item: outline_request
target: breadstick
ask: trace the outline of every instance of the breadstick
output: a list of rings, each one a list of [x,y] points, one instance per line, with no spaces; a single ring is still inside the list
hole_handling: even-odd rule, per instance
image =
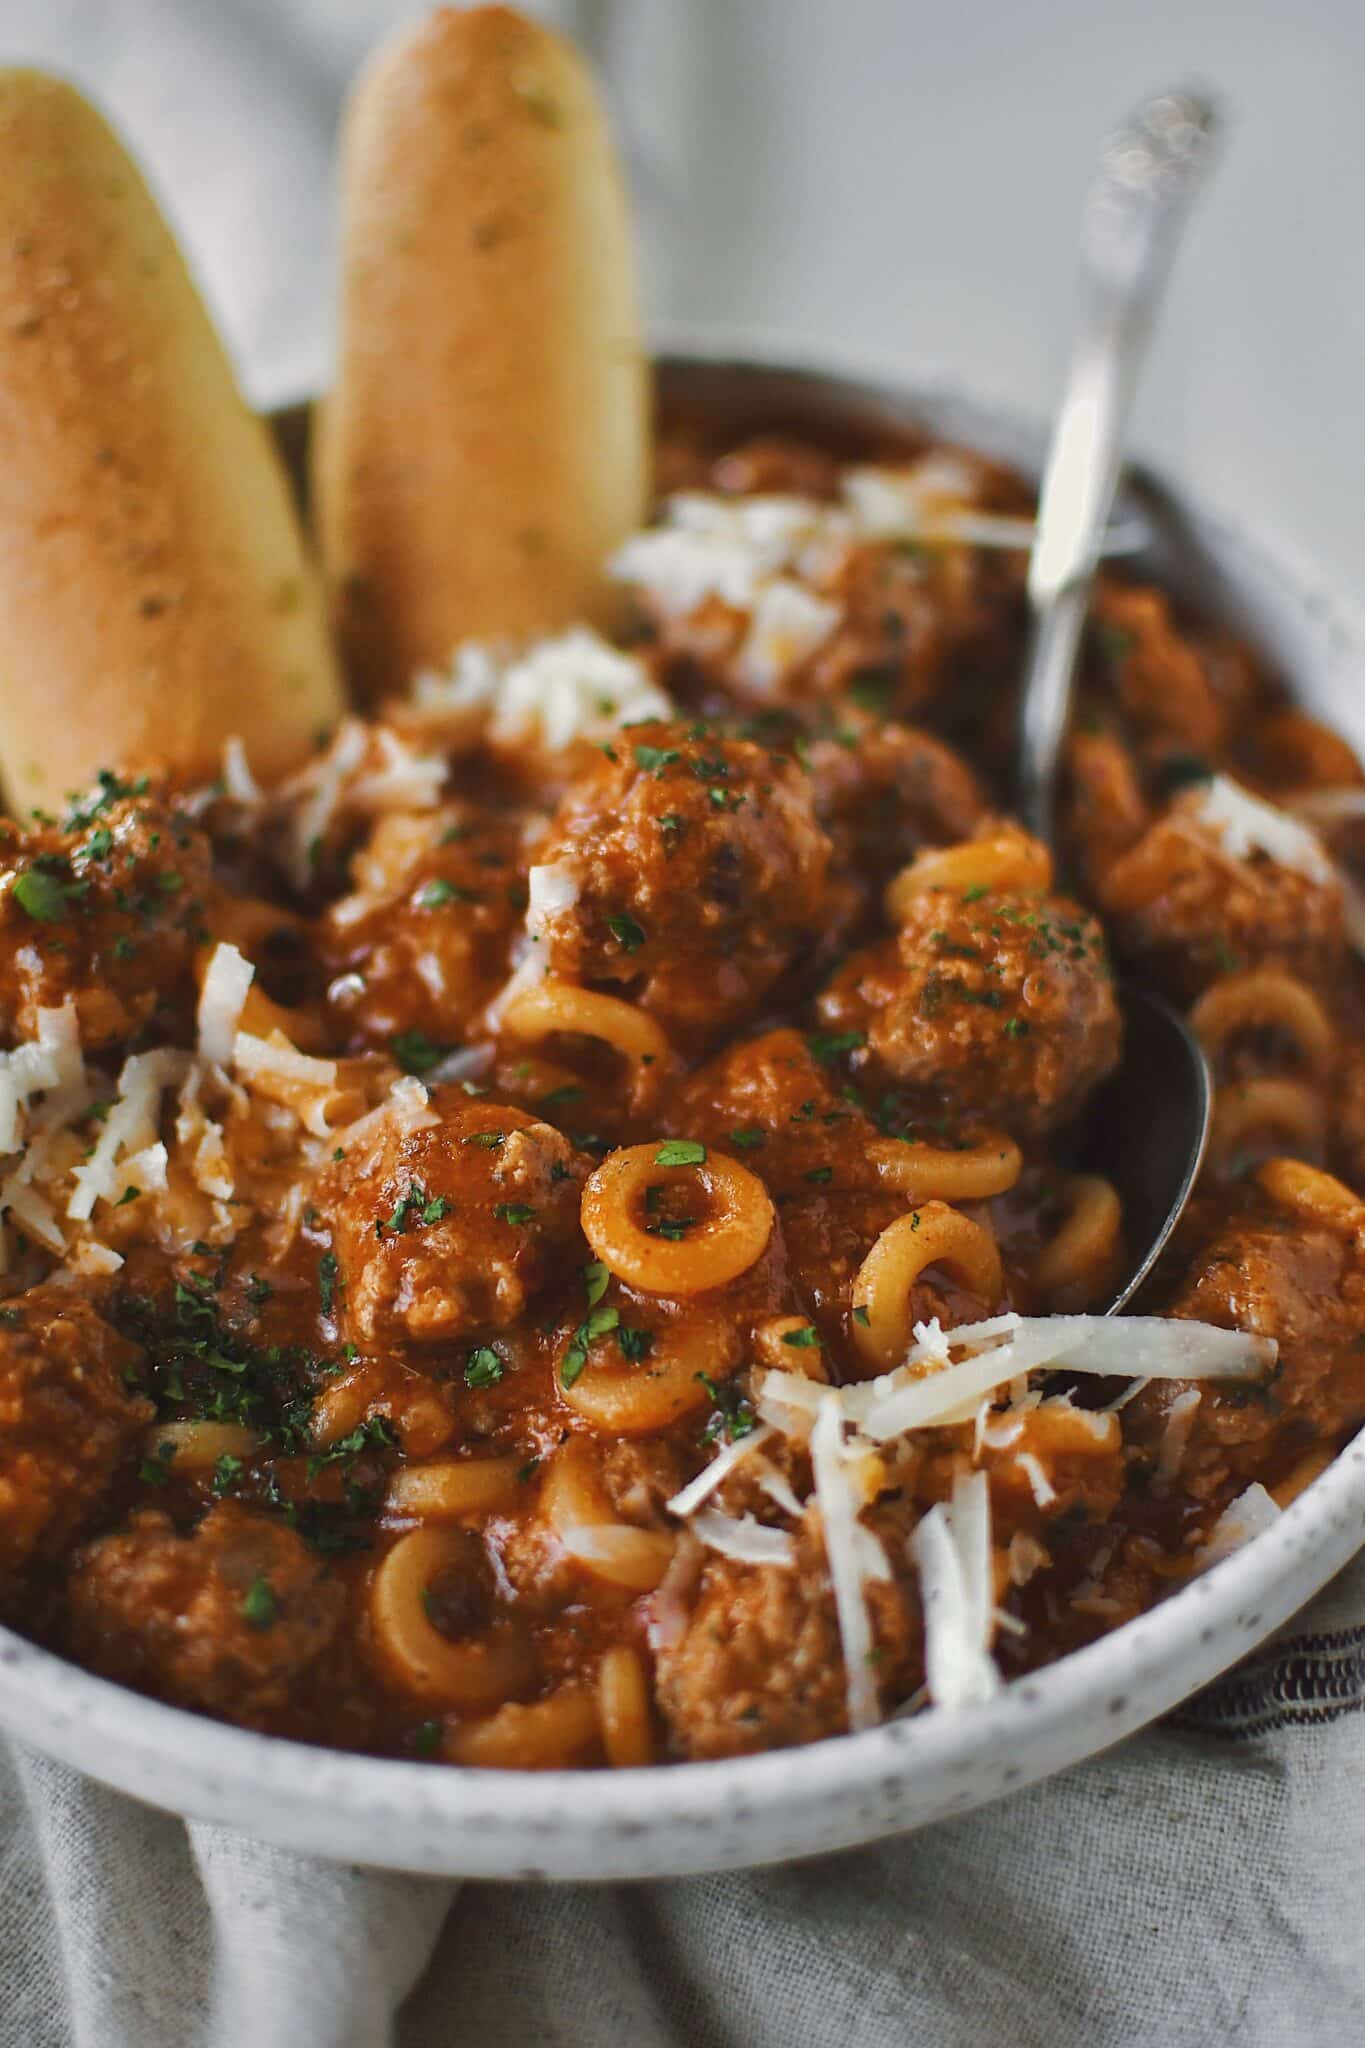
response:
[[[587,67],[563,40],[505,7],[441,10],[382,50],[359,79],[347,114],[342,151],[343,279],[339,376],[316,437],[315,498],[334,615],[356,690],[367,699],[406,688],[419,667],[443,662],[464,637],[517,637],[604,613],[610,601],[601,566],[610,549],[641,521],[648,483],[648,371],[638,321],[627,203],[611,139]]]
[[[241,735],[254,768],[268,775],[295,763],[342,708],[320,589],[306,560],[285,477],[264,425],[249,411],[172,235],[137,169],[100,115],[69,85],[32,70],[0,69],[0,778],[12,807],[56,810],[100,768],[158,766],[185,777],[217,774],[226,737]]]

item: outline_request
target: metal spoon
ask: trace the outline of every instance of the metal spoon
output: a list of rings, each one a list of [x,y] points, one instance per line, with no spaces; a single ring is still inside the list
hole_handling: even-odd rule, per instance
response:
[[[1020,799],[1029,829],[1053,845],[1058,771],[1093,578],[1120,473],[1123,437],[1150,326],[1189,207],[1210,166],[1217,121],[1209,101],[1176,92],[1149,100],[1109,142],[1087,206],[1082,235],[1082,305],[1063,397],[1044,472],[1028,580],[1032,630],[1022,687],[1020,730]],[[1082,1163],[1092,1163],[1117,1185],[1131,1249],[1129,1271],[1107,1312],[1123,1309],[1149,1275],[1186,1205],[1207,1144],[1212,1092],[1204,1053],[1184,1023],[1161,999],[1133,987],[1121,990],[1126,1045],[1120,1067],[1089,1104]]]

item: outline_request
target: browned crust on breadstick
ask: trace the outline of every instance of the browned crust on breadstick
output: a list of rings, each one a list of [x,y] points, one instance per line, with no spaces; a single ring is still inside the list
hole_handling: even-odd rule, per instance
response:
[[[342,706],[318,585],[306,559],[286,482],[265,429],[249,411],[178,249],[138,171],[100,116],[67,84],[28,70],[0,70],[0,775],[12,806],[56,808],[102,766],[156,764],[182,775],[215,775],[227,736],[241,735],[254,767],[269,774],[296,762]]]
[[[562,40],[503,6],[441,11],[379,53],[356,85],[343,141],[343,290],[339,379],[318,433],[314,496],[335,615],[355,685],[367,697],[404,689],[421,666],[443,662],[463,637],[519,636],[601,614],[610,600],[601,567],[610,549],[641,520],[648,483],[648,378],[637,315],[628,208],[613,147],[588,69]]]

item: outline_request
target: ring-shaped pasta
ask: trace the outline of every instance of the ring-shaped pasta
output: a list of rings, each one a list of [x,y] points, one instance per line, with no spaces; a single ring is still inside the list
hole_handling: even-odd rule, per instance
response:
[[[247,1461],[261,1450],[266,1440],[261,1433],[241,1425],[206,1421],[173,1421],[154,1425],[145,1438],[147,1455],[165,1462],[177,1477],[187,1476],[202,1477],[212,1473],[224,1456]]]
[[[584,1437],[570,1436],[552,1458],[541,1493],[541,1507],[564,1551],[594,1577],[637,1593],[654,1591],[671,1565],[677,1537],[668,1531],[645,1529],[625,1522],[616,1514],[599,1479],[596,1450]]]
[[[517,994],[502,1013],[500,1027],[505,1033],[532,1044],[560,1033],[594,1038],[619,1053],[630,1075],[630,1107],[637,1114],[647,1111],[655,1100],[662,1079],[673,1063],[673,1048],[659,1024],[643,1010],[621,999],[549,976]]]
[[[427,1611],[427,1592],[442,1573],[459,1563],[462,1552],[447,1529],[433,1526],[417,1528],[398,1538],[375,1571],[370,1598],[370,1616],[376,1642],[394,1676],[416,1697],[441,1708],[485,1709],[503,1701],[528,1682],[535,1668],[531,1647],[519,1629],[506,1621],[496,1623],[481,1636],[455,1641],[436,1628]]]
[[[726,1285],[753,1266],[766,1250],[776,1219],[772,1201],[762,1180],[730,1157],[710,1150],[697,1164],[670,1166],[658,1164],[658,1141],[614,1151],[600,1164],[585,1183],[580,1212],[581,1227],[597,1258],[615,1275],[639,1291],[671,1298],[687,1297]],[[651,1234],[639,1219],[649,1189],[682,1174],[690,1175],[705,1193],[709,1211],[678,1240]]]
[[[600,1750],[601,1722],[596,1689],[570,1685],[531,1705],[506,1704],[488,1718],[448,1730],[442,1747],[448,1761],[472,1767],[535,1769],[567,1767],[592,1761]]]
[[[931,1201],[888,1226],[873,1244],[855,1278],[852,1291],[852,1335],[863,1357],[883,1371],[901,1363],[910,1344],[913,1323],[912,1298],[915,1284],[930,1266],[940,1265],[986,1303],[994,1306],[1001,1294],[1003,1277],[999,1251],[989,1230],[943,1202]]]
[[[983,1200],[1008,1191],[1018,1181],[1023,1159],[1018,1145],[1005,1134],[990,1133],[971,1146],[958,1149],[896,1139],[873,1139],[865,1149],[881,1184],[915,1203],[937,1198],[948,1202]]]
[[[1213,984],[1191,1008],[1189,1022],[1211,1060],[1217,1060],[1232,1039],[1247,1031],[1273,1029],[1294,1040],[1306,1072],[1320,1077],[1333,1061],[1337,1036],[1327,1011],[1318,996],[1299,979],[1277,968],[1261,968],[1225,976]]]
[[[1010,832],[976,840],[964,841],[948,847],[922,849],[887,885],[884,896],[885,913],[892,924],[903,923],[915,898],[930,890],[963,894],[969,891],[1025,891],[1049,889],[1053,879],[1053,863],[1045,845],[1021,832]]]
[[[1277,1205],[1291,1210],[1302,1218],[1344,1235],[1354,1235],[1365,1226],[1365,1202],[1345,1183],[1324,1171],[1298,1159],[1282,1157],[1266,1161],[1254,1174],[1258,1185]]]
[[[447,1522],[499,1512],[515,1504],[524,1490],[519,1475],[524,1469],[524,1460],[517,1456],[496,1457],[444,1457],[398,1467],[390,1481],[385,1504],[391,1512],[421,1521]]]
[[[1320,1091],[1309,1083],[1289,1078],[1259,1077],[1243,1083],[1223,1085],[1217,1090],[1210,1139],[1210,1155],[1215,1164],[1225,1166],[1245,1150],[1248,1140],[1258,1136],[1273,1137],[1292,1146],[1295,1153],[1320,1151],[1326,1136],[1326,1106]]]
[[[1058,1229],[1043,1246],[1034,1263],[1031,1280],[1049,1303],[1066,1310],[1094,1305],[1109,1290],[1121,1248],[1122,1212],[1119,1198],[1110,1181],[1095,1175],[1067,1175],[1061,1191],[1066,1212]]]
[[[591,1429],[607,1435],[640,1436],[663,1430],[685,1415],[704,1409],[712,1399],[705,1382],[721,1383],[733,1373],[742,1353],[737,1333],[724,1316],[700,1313],[663,1323],[652,1330],[652,1346],[645,1360],[630,1363],[619,1357],[608,1338],[591,1349],[586,1364],[569,1386],[560,1385],[561,1397]]]
[[[655,1744],[648,1683],[643,1662],[638,1652],[629,1646],[616,1646],[605,1653],[599,1666],[597,1700],[603,1747],[608,1764],[614,1767],[640,1767],[654,1762]]]

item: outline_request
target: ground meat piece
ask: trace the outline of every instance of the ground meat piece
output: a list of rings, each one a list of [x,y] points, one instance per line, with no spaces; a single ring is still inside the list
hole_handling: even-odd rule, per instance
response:
[[[1277,964],[1315,981],[1326,978],[1340,961],[1344,948],[1341,893],[1330,881],[1319,881],[1258,851],[1234,860],[1191,816],[1188,799],[1180,799],[1096,879],[1100,908],[1110,917],[1116,946],[1180,999],[1190,999],[1224,973]]]
[[[841,1093],[841,1075],[833,1057],[818,1056],[829,1049],[823,1037],[783,1028],[731,1046],[680,1083],[664,1105],[660,1121],[669,1133],[704,1140],[750,1164],[776,1194],[805,1194],[838,1171],[840,1185],[875,1185],[875,1175],[866,1163],[866,1143],[876,1128]]]
[[[195,953],[205,931],[212,929],[215,898],[207,836],[176,802],[108,777],[97,794],[73,810],[64,827],[40,823],[25,831],[0,823],[0,1030],[10,1042],[36,1034],[36,1012],[74,998],[85,1051],[112,1048],[134,1038],[155,1014],[164,1040],[186,1042],[192,1036],[197,994]]]
[[[152,1419],[152,1405],[129,1388],[142,1354],[72,1290],[45,1285],[0,1309],[0,1589],[37,1560],[58,1556],[94,1512],[137,1433]]]
[[[382,817],[352,863],[353,892],[330,905],[321,925],[320,949],[331,980],[329,1006],[348,1044],[383,1045],[417,1032],[437,1047],[459,1042],[507,976],[512,939],[521,929],[525,906],[517,820],[460,805],[420,814],[395,813]]]
[[[1273,1486],[1317,1443],[1336,1442],[1365,1418],[1365,1352],[1358,1341],[1365,1326],[1365,1268],[1347,1238],[1286,1215],[1253,1194],[1229,1220],[1225,1197],[1218,1225],[1194,1259],[1183,1285],[1165,1313],[1274,1337],[1280,1346],[1276,1368],[1265,1383],[1230,1381],[1152,1383],[1125,1411],[1125,1440],[1154,1476],[1155,1489],[1217,1502],[1255,1478]],[[1174,1401],[1193,1387],[1200,1395],[1192,1420],[1174,1447],[1166,1439]]]
[[[578,982],[611,984],[658,1018],[682,1042],[703,1041],[740,1021],[820,930],[825,915],[830,842],[815,817],[810,778],[793,759],[747,741],[722,737],[704,728],[652,722],[631,728],[563,798],[537,859],[570,869],[578,885],[578,901],[548,922],[547,958],[551,973]]]
[[[822,1548],[804,1529],[798,1533],[795,1567],[748,1566],[708,1553],[698,1591],[681,1633],[657,1646],[657,1696],[674,1754],[689,1760],[747,1754],[821,1739],[847,1729],[845,1679],[839,1631]],[[909,1585],[899,1581],[868,1587],[880,1689],[887,1700],[904,1698],[919,1680],[920,1629]]]
[[[987,808],[984,793],[976,775],[953,749],[929,733],[910,727],[881,723],[854,715],[844,738],[811,740],[807,756],[814,781],[816,812],[833,842],[835,874],[849,879],[861,894],[875,897],[881,886],[925,844],[944,844],[969,838]]]
[[[518,1109],[470,1099],[456,1086],[434,1092],[440,1124],[422,1130],[394,1131],[366,1171],[352,1178],[346,1161],[331,1169],[317,1206],[335,1218],[336,1301],[348,1335],[363,1347],[384,1342],[452,1342],[513,1325],[549,1279],[575,1253],[581,1183],[590,1168],[558,1131]]]
[[[311,1721],[309,1683],[339,1630],[345,1605],[345,1590],[300,1536],[281,1522],[227,1501],[213,1509],[191,1536],[178,1535],[168,1517],[152,1509],[136,1514],[126,1532],[101,1538],[75,1557],[69,1578],[70,1646],[78,1660],[104,1675],[180,1705],[253,1728],[292,1734],[307,1733]]]
[[[663,1505],[681,1488],[688,1476],[679,1447],[659,1437],[611,1442],[603,1453],[601,1470],[604,1489],[615,1511],[625,1520],[639,1526],[664,1526]]]
[[[1254,699],[1258,679],[1241,650],[1222,637],[1185,634],[1173,622],[1169,598],[1156,588],[1130,586],[1105,578],[1098,587],[1095,607],[1100,645],[1112,689],[1149,757],[1178,751],[1208,761],[1223,756]]]
[[[939,1090],[956,1111],[978,1115],[1025,1139],[1035,1138],[1069,1119],[1117,1062],[1121,1025],[1101,928],[1091,915],[1067,897],[1023,893],[927,890],[911,899],[897,936],[853,955],[818,1001],[820,1016],[834,1032],[862,1031],[874,1060],[898,1080]]]

